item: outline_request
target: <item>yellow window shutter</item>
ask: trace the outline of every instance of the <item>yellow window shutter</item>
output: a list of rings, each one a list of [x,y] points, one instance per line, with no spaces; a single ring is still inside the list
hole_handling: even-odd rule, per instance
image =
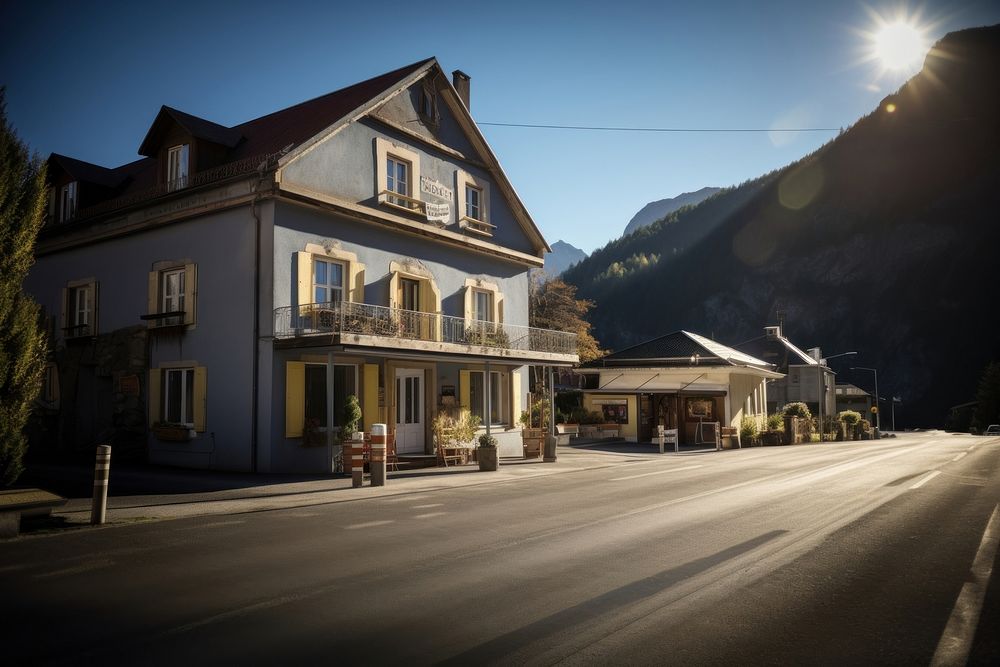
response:
[[[184,295],[185,305],[184,324],[188,325],[195,324],[196,320],[197,300],[197,265],[193,264],[186,264],[184,268],[185,272],[185,286]]]
[[[350,300],[356,303],[365,303],[365,265],[357,262],[350,263],[351,279],[351,289]]]
[[[378,396],[378,384],[379,368],[377,364],[364,364],[363,377],[363,402],[362,407],[364,430],[367,433],[371,431],[371,425],[379,421]]]
[[[395,271],[391,273],[389,281],[389,287],[388,304],[390,308],[399,308],[399,296],[398,292],[399,288],[399,274]]]
[[[503,304],[503,297],[501,293],[497,292],[494,295],[494,323],[503,323],[504,319]]]
[[[286,365],[285,406],[285,437],[291,438],[296,437],[302,437],[305,418],[304,414],[305,384],[305,363],[301,362],[289,361]]]
[[[510,418],[512,426],[516,425],[520,419],[522,410],[521,403],[522,399],[521,388],[521,373],[515,370],[510,373],[511,383],[511,414]]]
[[[66,332],[65,328],[69,326],[68,312],[69,306],[68,299],[69,301],[69,289],[64,287],[61,291],[60,315],[59,326],[62,336],[66,336]]]
[[[312,254],[307,252],[296,252],[297,276],[297,284],[298,306],[302,306],[313,303],[312,284]]]
[[[149,426],[161,421],[161,369],[150,369],[148,375],[148,397],[147,404],[149,419]]]
[[[460,410],[463,416],[467,415],[471,409],[471,388],[470,371],[461,369],[459,379],[459,390]]]
[[[156,314],[160,311],[159,304],[159,271],[151,271],[148,275],[147,304],[147,314]],[[154,327],[158,326],[158,321],[154,319],[147,320],[147,326]]]
[[[207,398],[207,371],[205,367],[198,366],[194,368],[194,378],[193,415],[194,429],[198,432],[204,432],[206,428]]]
[[[97,335],[99,332],[99,308],[100,304],[99,293],[99,282],[95,281],[90,286],[93,297],[92,308],[92,314],[91,335]]]
[[[463,304],[464,302],[463,311],[463,316],[467,323],[471,321],[473,317],[473,289],[467,285],[464,289]]]

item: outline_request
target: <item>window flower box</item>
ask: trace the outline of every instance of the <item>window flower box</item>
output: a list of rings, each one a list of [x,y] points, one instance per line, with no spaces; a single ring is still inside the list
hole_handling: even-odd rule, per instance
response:
[[[155,438],[161,441],[174,442],[185,442],[193,440],[196,436],[196,432],[193,427],[183,424],[155,424],[152,428],[152,432]]]

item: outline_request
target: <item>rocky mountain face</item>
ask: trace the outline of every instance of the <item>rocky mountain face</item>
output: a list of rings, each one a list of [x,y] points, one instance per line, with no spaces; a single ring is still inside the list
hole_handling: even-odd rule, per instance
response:
[[[722,188],[710,187],[704,187],[694,192],[681,194],[675,197],[648,203],[634,215],[627,225],[622,235],[624,237],[643,227],[647,226],[659,220],[683,207],[696,205],[720,191]]]
[[[544,262],[544,273],[550,277],[557,277],[572,265],[582,261],[587,258],[587,254],[580,249],[566,242],[560,240],[551,245],[552,252],[545,255]]]
[[[855,350],[859,356],[838,367],[839,378],[872,389],[872,374],[846,370],[851,364],[878,369],[879,394],[903,398],[896,411],[897,427],[943,425],[950,407],[974,398],[978,376],[989,361],[1000,359],[997,307],[1000,302],[1000,88],[995,84],[1000,65],[1000,25],[951,33],[930,50],[922,71],[865,117],[824,147],[790,166],[722,192],[700,206],[678,212],[632,236],[614,241],[565,273],[563,279],[578,287],[578,296],[598,303],[591,317],[602,346],[616,349],[682,328],[734,345],[757,335],[782,312],[785,334],[801,348],[820,346],[826,355]]]

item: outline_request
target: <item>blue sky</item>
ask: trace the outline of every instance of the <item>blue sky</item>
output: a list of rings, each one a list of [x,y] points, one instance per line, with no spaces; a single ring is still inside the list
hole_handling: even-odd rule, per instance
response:
[[[54,151],[109,167],[132,161],[161,103],[229,126],[433,55],[447,72],[460,68],[472,77],[472,111],[476,121],[595,126],[698,128],[848,127],[906,79],[907,72],[880,72],[879,62],[864,62],[877,16],[916,15],[932,41],[955,29],[1000,23],[1000,3],[989,1],[912,3],[862,2],[505,2],[488,9],[472,3],[212,2],[6,2],[0,8],[0,84],[7,86],[7,115],[23,139],[42,156]],[[769,133],[623,133],[482,126],[483,131],[549,243],[563,239],[589,252],[620,234],[628,220],[645,203],[707,186],[733,185],[793,161],[835,136],[836,131],[773,135]]]

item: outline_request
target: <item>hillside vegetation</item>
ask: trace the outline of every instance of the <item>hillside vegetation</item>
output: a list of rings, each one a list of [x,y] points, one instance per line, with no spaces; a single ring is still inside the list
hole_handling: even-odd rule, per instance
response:
[[[786,334],[801,347],[821,346],[826,354],[857,350],[857,364],[877,368],[882,396],[901,395],[905,414],[896,413],[906,426],[943,424],[949,406],[972,399],[981,368],[1000,355],[996,310],[1000,304],[1000,96],[1000,25],[950,33],[929,52],[923,70],[871,113],[818,151],[783,169],[723,191],[695,207],[680,210],[630,236],[612,242],[564,274],[565,281],[578,287],[578,296],[597,302],[591,318],[602,346],[616,349],[684,327],[733,345],[756,335],[783,310]]]

